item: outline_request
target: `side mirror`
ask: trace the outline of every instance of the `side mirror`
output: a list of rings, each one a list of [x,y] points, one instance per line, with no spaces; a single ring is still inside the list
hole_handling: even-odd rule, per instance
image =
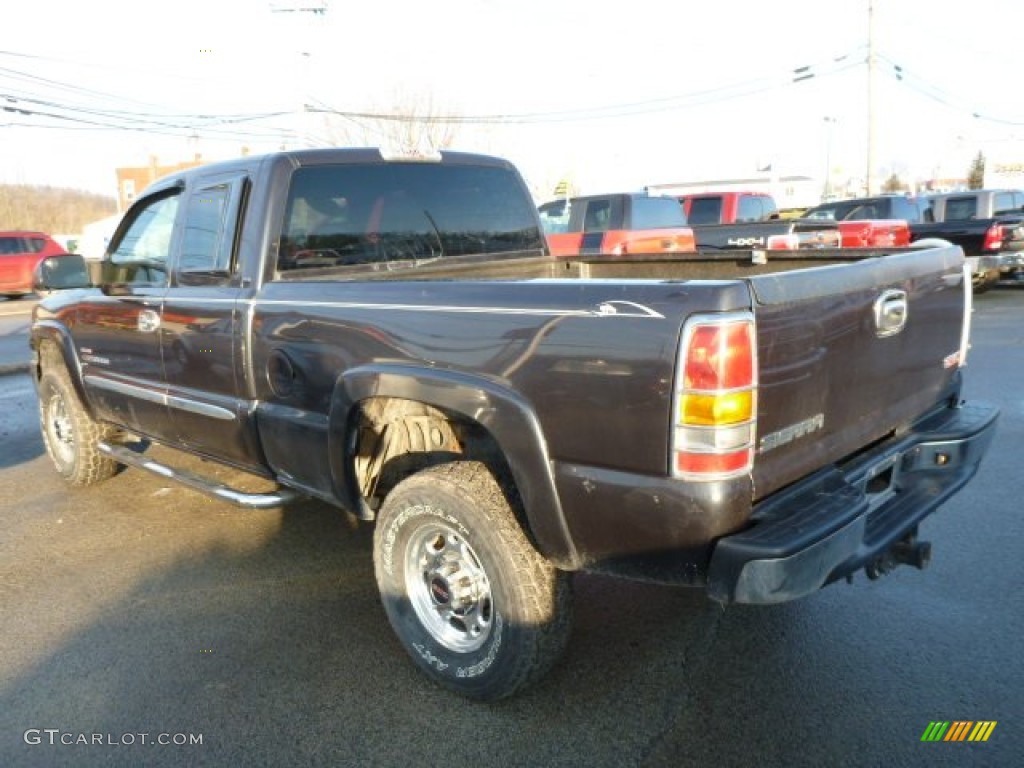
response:
[[[79,288],[91,287],[91,282],[85,260],[80,254],[66,254],[57,256],[50,256],[40,261],[34,270],[33,279],[33,289],[38,293],[42,293]]]

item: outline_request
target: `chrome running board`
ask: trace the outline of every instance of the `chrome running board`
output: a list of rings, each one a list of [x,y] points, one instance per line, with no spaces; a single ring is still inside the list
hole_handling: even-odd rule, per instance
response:
[[[269,493],[249,493],[237,490],[221,483],[200,476],[186,470],[178,469],[162,464],[122,446],[99,442],[97,446],[99,451],[109,456],[118,463],[146,470],[162,477],[173,480],[203,493],[248,509],[269,509],[278,507],[304,497],[297,492],[287,488],[281,488]]]

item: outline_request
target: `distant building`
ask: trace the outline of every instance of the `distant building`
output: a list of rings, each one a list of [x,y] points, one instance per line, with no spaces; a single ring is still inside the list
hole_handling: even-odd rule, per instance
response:
[[[1024,140],[995,142],[989,148],[985,155],[985,163],[984,186],[988,188],[1013,189],[1024,189]]]
[[[968,189],[968,180],[963,177],[946,177],[942,178],[931,178],[918,183],[918,190],[920,194],[937,193],[943,193],[963,191]]]
[[[111,239],[121,219],[121,214],[116,214],[86,225],[77,243],[77,248],[75,252],[90,260],[98,260],[102,258]]]
[[[808,176],[796,175],[778,176],[767,175],[746,178],[667,183],[647,185],[645,189],[651,195],[679,195],[706,192],[737,191],[754,191],[768,193],[772,195],[780,209],[808,207],[820,203],[822,193],[821,182]]]
[[[193,160],[180,162],[172,165],[159,165],[156,156],[150,156],[149,165],[140,167],[120,167],[116,169],[118,185],[118,212],[123,213],[146,187],[158,179],[169,174],[199,166],[205,162],[200,154],[196,154]]]

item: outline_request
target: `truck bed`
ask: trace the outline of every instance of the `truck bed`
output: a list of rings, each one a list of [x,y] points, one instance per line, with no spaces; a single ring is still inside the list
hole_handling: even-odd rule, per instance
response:
[[[373,314],[374,335],[394,340],[391,345],[366,357],[429,358],[433,365],[507,379],[534,402],[549,435],[554,459],[654,475],[665,474],[668,460],[664,431],[671,399],[667,389],[651,393],[652,381],[671,382],[675,363],[674,340],[690,312],[744,308],[754,310],[759,328],[760,383],[758,433],[765,442],[755,463],[753,499],[762,498],[798,478],[899,430],[924,412],[952,386],[957,365],[942,362],[957,357],[965,299],[962,256],[958,248],[939,249],[704,252],[683,257],[595,257],[555,261],[549,258],[434,263],[385,272],[351,268],[295,273],[294,282],[316,282],[317,289],[288,288],[293,276],[265,296],[285,306],[313,294],[322,300],[307,343],[352,350],[354,342],[343,337],[362,322],[331,303],[345,304],[353,291],[340,276],[359,282],[358,300],[370,308],[402,307],[405,312]],[[884,287],[905,292],[910,318],[904,333],[881,340],[872,329],[872,311]],[[433,326],[444,328],[444,336],[424,338],[405,318],[429,303]],[[800,424],[815,425],[812,441],[779,437]],[[488,318],[492,311],[513,311],[522,312],[515,324]],[[460,317],[475,311],[471,340],[463,335]],[[595,325],[584,318],[602,315],[622,322]],[[465,354],[466,345],[488,351],[485,360]],[[366,280],[394,283],[394,288],[369,288]],[[500,291],[486,287],[493,280],[508,281]],[[275,326],[261,311],[260,328]],[[565,315],[555,331],[549,318]],[[653,324],[674,329],[647,333]],[[501,367],[514,360],[514,375]],[[282,343],[268,336],[268,347]]]

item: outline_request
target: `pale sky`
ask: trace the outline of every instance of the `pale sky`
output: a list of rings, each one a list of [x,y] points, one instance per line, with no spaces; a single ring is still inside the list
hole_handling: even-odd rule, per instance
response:
[[[868,0],[742,0],[698,2],[563,0],[327,1],[324,15],[273,10],[300,4],[265,0],[178,0],[168,3],[116,0],[53,0],[35,3],[5,3],[0,19],[0,182],[68,186],[114,195],[116,166],[176,162],[199,153],[209,160],[300,145],[379,143],[379,124],[361,115],[428,109],[455,118],[452,148],[496,154],[514,161],[535,190],[547,189],[566,176],[583,192],[635,189],[652,184],[754,176],[768,162],[779,174],[861,176],[866,172]],[[1024,58],[1014,34],[1024,26],[1024,4],[1016,0],[874,0],[876,85],[876,176],[963,175],[978,150],[1006,146],[1024,158],[1024,99],[1012,95]],[[300,114],[304,104],[343,115]],[[800,66],[816,76],[794,83]]]

